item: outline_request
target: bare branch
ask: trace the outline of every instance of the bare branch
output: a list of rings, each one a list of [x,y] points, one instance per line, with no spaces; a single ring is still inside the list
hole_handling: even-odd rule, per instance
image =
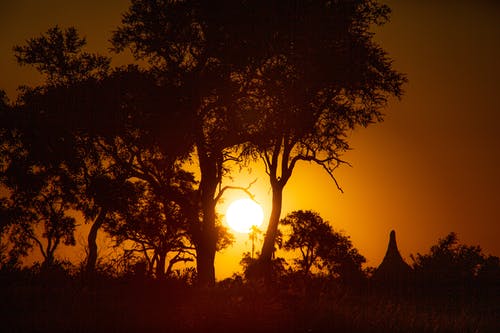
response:
[[[333,171],[324,164],[321,164],[323,168],[329,175],[333,180],[338,190],[342,193],[344,193],[343,189],[340,186],[338,182],[333,174]]]
[[[290,167],[291,171],[298,160],[313,162],[317,164],[322,166],[323,168],[334,182],[338,190],[342,193],[344,193],[343,189],[340,186],[338,182],[333,174],[333,170],[337,168],[340,164],[345,164],[352,167],[352,165],[348,162],[336,157],[330,157],[323,159],[318,158],[314,156],[310,156],[296,155],[292,160]],[[331,162],[336,161],[336,165],[332,168],[327,165]]]
[[[267,153],[268,152],[262,152],[260,155],[262,160],[264,160],[265,170],[266,174],[269,175],[270,175],[270,164],[271,162],[269,157]]]
[[[48,254],[46,253],[43,245],[39,239],[35,236],[30,234],[27,236],[30,238],[37,244],[41,252],[43,257],[46,258],[47,258]]]
[[[255,195],[250,192],[249,190],[253,184],[257,181],[257,177],[255,180],[250,183],[247,187],[231,186],[225,186],[222,188],[221,188],[219,192],[215,198],[215,202],[218,202],[226,190],[240,190],[244,192],[254,201]]]

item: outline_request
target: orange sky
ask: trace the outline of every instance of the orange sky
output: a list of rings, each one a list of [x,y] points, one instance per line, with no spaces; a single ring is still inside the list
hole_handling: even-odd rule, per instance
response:
[[[394,101],[388,108],[385,122],[353,133],[351,142],[354,149],[344,156],[354,167],[342,167],[336,175],[345,193],[341,194],[321,169],[313,165],[299,164],[285,190],[283,214],[298,209],[315,209],[336,228],[346,232],[371,266],[379,265],[385,252],[390,229],[396,229],[400,253],[409,261],[409,253],[427,252],[431,245],[451,231],[455,231],[464,243],[481,245],[486,253],[500,255],[500,129],[500,24],[500,1],[403,1],[387,1],[393,9],[392,22],[377,30],[377,38],[395,61],[395,67],[408,75],[409,81],[402,101]],[[121,13],[128,7],[128,0],[88,1],[46,0],[5,0],[0,3],[0,87],[14,98],[17,85],[25,83],[34,84],[37,77],[31,69],[16,66],[11,50],[12,46],[41,33],[54,24],[65,26],[74,25],[85,35],[92,51],[106,52],[111,32],[119,22]],[[235,245],[216,257],[217,277],[224,277],[240,269],[238,265],[242,252],[251,250],[247,235],[238,236]],[[270,192],[266,177],[255,166],[251,175],[246,171],[235,179],[236,184],[244,185],[258,177],[252,189],[269,214]],[[242,194],[232,193],[220,208],[223,212],[227,203]],[[121,64],[125,61],[122,57],[113,64]]]

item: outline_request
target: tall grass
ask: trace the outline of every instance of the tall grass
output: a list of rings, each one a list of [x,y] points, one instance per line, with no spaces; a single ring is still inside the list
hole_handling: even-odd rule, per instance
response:
[[[6,332],[182,332],[348,332],[500,332],[498,298],[493,296],[486,300],[480,298],[438,297],[415,295],[391,295],[377,290],[348,288],[337,285],[323,285],[319,287],[280,285],[265,288],[242,283],[222,284],[210,289],[200,289],[177,282],[136,281],[132,280],[102,280],[89,287],[76,279],[51,282],[28,279],[3,283],[0,288],[0,332]]]

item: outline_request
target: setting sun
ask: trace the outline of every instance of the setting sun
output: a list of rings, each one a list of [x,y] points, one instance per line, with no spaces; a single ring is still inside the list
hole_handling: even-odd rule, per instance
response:
[[[240,199],[231,203],[228,208],[226,212],[226,221],[230,228],[237,232],[242,233],[249,233],[252,226],[260,226],[262,223],[264,215],[262,207],[254,201],[250,199]]]

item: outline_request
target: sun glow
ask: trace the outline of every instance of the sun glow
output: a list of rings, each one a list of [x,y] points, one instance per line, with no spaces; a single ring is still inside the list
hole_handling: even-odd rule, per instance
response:
[[[264,216],[263,210],[261,206],[254,201],[250,199],[240,199],[232,202],[229,206],[226,212],[226,221],[230,228],[237,232],[242,233],[249,233],[253,225],[258,227],[262,224]]]

